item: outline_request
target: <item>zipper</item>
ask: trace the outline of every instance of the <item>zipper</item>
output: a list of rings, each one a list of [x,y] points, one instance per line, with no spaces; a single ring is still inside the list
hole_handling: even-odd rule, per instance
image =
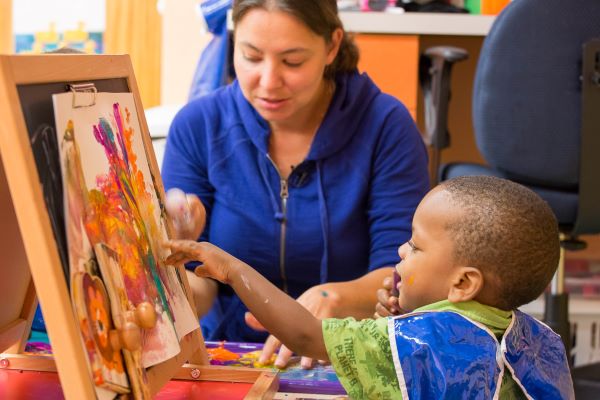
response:
[[[283,284],[282,288],[284,292],[288,292],[286,272],[285,269],[285,240],[286,236],[287,214],[287,202],[289,195],[288,187],[288,183],[287,179],[280,178],[281,189],[280,192],[282,217],[281,226],[280,256],[280,272]]]
[[[285,256],[286,252],[285,245],[286,234],[287,216],[287,203],[289,196],[288,180],[282,176],[277,166],[267,153],[267,157],[274,167],[278,174],[280,179],[280,189],[281,209],[282,219],[281,217],[280,240],[280,256],[279,260],[280,274],[282,281],[282,290],[286,293],[288,293],[288,285],[285,266]]]

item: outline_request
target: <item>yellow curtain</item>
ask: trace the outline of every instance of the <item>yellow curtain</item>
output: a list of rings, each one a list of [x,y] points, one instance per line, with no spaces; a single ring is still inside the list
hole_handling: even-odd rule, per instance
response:
[[[162,22],[161,17],[157,10],[157,0],[106,0],[106,28],[104,36],[104,51],[108,54],[129,54],[131,58],[142,101],[144,108],[160,105],[160,87]]]
[[[12,26],[12,0],[0,0],[0,54],[14,53],[14,44]]]

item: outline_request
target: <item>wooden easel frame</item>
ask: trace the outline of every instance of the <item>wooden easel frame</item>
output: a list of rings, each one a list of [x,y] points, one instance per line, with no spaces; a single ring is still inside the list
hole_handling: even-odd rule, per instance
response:
[[[36,293],[40,300],[53,350],[54,359],[19,356],[4,359],[14,368],[52,371],[55,366],[63,385],[66,399],[86,399],[95,397],[94,386],[89,373],[87,357],[81,344],[81,335],[74,313],[60,258],[38,176],[38,171],[30,143],[25,114],[32,111],[23,108],[18,87],[57,84],[58,89],[70,83],[95,82],[99,91],[128,91],[133,93],[149,165],[156,179],[155,184],[160,194],[164,192],[129,55],[100,55],[52,54],[29,56],[0,56],[0,153],[0,209],[5,237],[1,236],[0,280],[5,282],[0,288],[0,352],[21,353],[25,347],[37,303]],[[278,375],[258,370],[236,371],[208,366],[208,357],[199,328],[181,339],[181,351],[177,356],[146,370],[151,394],[156,394],[165,383],[173,378],[220,380],[235,382],[237,376],[241,382],[255,382],[253,398],[270,398],[278,386]],[[184,277],[185,289],[192,307],[191,291]],[[51,94],[34,100],[52,102]],[[187,361],[198,365],[181,367]]]

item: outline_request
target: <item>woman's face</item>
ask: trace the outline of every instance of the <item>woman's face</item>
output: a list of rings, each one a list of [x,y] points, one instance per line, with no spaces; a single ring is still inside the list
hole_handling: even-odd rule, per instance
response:
[[[282,123],[309,116],[325,88],[323,74],[325,67],[335,59],[339,45],[338,35],[334,34],[333,43],[327,44],[323,37],[317,35],[299,20],[285,12],[274,10],[269,11],[257,8],[250,11],[236,24],[235,37],[234,64],[238,80],[244,95],[262,117],[269,122]]]

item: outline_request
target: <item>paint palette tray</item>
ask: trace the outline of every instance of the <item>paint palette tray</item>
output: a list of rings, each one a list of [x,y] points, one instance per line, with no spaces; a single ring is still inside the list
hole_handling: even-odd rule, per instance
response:
[[[256,343],[222,342],[208,341],[205,342],[211,365],[221,365],[260,368],[267,368],[272,371],[279,373],[280,383],[279,391],[291,393],[325,394],[336,395],[345,395],[346,393],[331,365],[316,364],[312,369],[304,369],[299,365],[300,357],[293,357],[285,369],[279,369],[275,367],[259,365],[257,361],[264,344]]]

